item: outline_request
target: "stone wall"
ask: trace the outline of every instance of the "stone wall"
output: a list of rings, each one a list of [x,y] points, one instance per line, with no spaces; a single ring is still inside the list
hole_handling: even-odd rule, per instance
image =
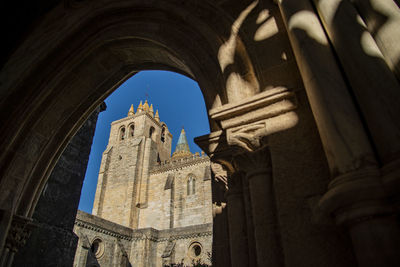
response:
[[[212,224],[207,224],[163,230],[159,231],[153,228],[133,229],[120,225],[78,210],[74,231],[79,237],[79,242],[75,258],[74,267],[97,266],[129,266],[128,263],[133,266],[144,267],[161,267],[166,263],[179,263],[190,264],[194,261],[199,260],[204,263],[210,264],[210,255],[212,248]],[[192,248],[196,245],[202,247],[199,255],[194,254]],[[94,248],[93,243],[99,241],[99,248]]]
[[[203,224],[212,222],[212,214],[210,170],[210,165],[208,157],[202,157],[195,155],[192,157],[167,161],[169,162],[153,168],[150,173],[149,184],[149,199],[147,208],[141,209],[139,217],[139,228],[150,227],[158,229],[167,229],[175,227],[183,227],[193,225]],[[191,174],[195,179],[195,194],[188,194],[187,189],[188,183],[188,179]]]
[[[88,119],[72,139],[64,151],[53,170],[43,191],[36,208],[33,219],[37,227],[32,233],[25,246],[16,254],[13,266],[45,267],[46,266],[72,266],[73,260],[78,239],[72,231],[79,202],[83,181],[85,174],[98,115],[101,110],[105,109],[105,105],[96,110]]]

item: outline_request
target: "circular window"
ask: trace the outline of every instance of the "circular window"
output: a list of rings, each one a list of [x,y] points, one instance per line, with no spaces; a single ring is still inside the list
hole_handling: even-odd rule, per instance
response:
[[[201,253],[201,247],[199,245],[195,245],[192,249],[193,249],[194,254],[196,257],[200,255]]]
[[[189,248],[189,254],[191,258],[196,258],[200,257],[200,256],[202,252],[202,247],[200,243],[199,242],[195,242],[191,244]]]
[[[100,258],[103,255],[104,251],[104,245],[102,241],[103,240],[96,238],[92,243],[91,248],[90,248],[92,253],[96,258]]]

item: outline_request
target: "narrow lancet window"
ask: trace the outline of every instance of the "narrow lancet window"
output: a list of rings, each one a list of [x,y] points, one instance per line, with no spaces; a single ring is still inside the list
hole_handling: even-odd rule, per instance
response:
[[[165,125],[162,126],[161,137],[161,141],[164,142],[165,142],[165,134],[166,130]]]
[[[122,129],[121,127],[120,134],[120,140],[124,140],[125,138],[125,127],[123,127]]]
[[[195,194],[195,180],[194,176],[191,175],[188,180],[187,183],[187,195],[190,195]]]
[[[129,137],[134,137],[134,124],[132,124],[131,126],[130,124],[129,131]]]

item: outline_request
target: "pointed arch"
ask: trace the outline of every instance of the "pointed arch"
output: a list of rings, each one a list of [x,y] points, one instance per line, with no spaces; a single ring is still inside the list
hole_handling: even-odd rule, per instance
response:
[[[125,140],[126,135],[126,131],[125,126],[122,126],[119,131],[119,141],[121,141]]]
[[[133,138],[134,136],[134,134],[135,126],[133,122],[132,124],[130,124],[128,128],[129,130],[128,136],[129,138]]]
[[[194,195],[196,192],[196,178],[193,174],[189,174],[187,181],[187,195]]]

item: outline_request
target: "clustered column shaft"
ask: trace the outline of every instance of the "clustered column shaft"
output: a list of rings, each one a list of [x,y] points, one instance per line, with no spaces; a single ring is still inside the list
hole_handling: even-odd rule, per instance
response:
[[[398,153],[399,119],[393,114],[398,114],[400,91],[395,78],[383,61],[383,57],[370,34],[363,26],[356,11],[349,1],[313,1],[320,17],[315,12],[309,0],[300,1],[288,0],[278,2],[289,35],[324,147],[332,175],[335,179],[329,184],[328,192],[323,196],[319,204],[322,210],[335,216],[336,222],[347,224],[359,266],[400,266],[400,259],[396,250],[400,245],[400,229],[389,200],[390,196],[382,182],[381,162],[386,163],[397,159]],[[332,64],[336,61],[332,48],[336,52],[351,87],[348,86],[339,65]],[[364,128],[363,119],[365,119],[368,130]],[[358,113],[357,105],[361,108],[362,115]],[[356,103],[350,93],[355,93]],[[332,84],[326,80],[333,80]],[[324,28],[319,21],[324,23]],[[326,30],[330,39],[325,34]]]

